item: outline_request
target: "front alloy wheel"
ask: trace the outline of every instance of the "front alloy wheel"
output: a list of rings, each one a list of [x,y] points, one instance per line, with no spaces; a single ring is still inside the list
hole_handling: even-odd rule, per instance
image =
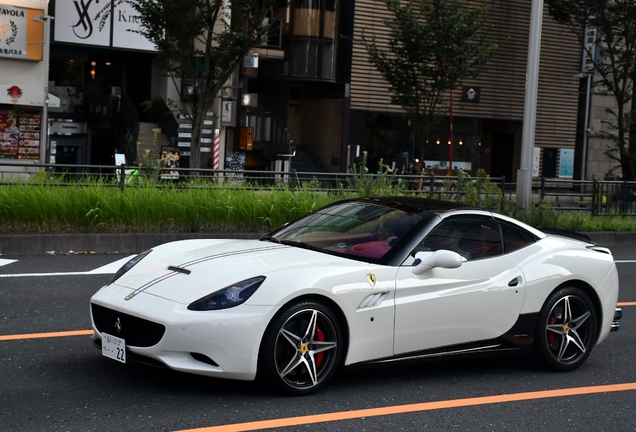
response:
[[[318,390],[335,372],[339,364],[342,351],[341,333],[338,321],[328,309],[321,304],[312,302],[303,302],[291,306],[277,318],[270,328],[262,346],[261,371],[265,374],[264,378],[272,384],[290,393],[298,395],[310,394]]]
[[[546,366],[557,371],[567,371],[575,369],[583,363],[589,355],[596,342],[598,330],[597,317],[594,305],[586,294],[577,288],[566,288],[558,291],[550,297],[544,306],[539,316],[537,331],[537,339],[535,348],[538,359]]]

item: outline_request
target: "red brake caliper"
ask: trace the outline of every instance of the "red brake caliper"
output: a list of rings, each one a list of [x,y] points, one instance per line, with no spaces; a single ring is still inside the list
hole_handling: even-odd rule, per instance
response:
[[[319,341],[324,341],[325,337],[324,333],[320,327],[320,326],[316,325],[316,329],[314,337],[314,340]],[[324,354],[323,352],[315,354],[315,359],[316,367],[320,366],[324,358]]]
[[[550,346],[554,341],[554,339],[555,337],[553,332],[548,332],[547,337],[547,341]],[[550,316],[549,321],[550,326],[556,322],[556,320],[554,316]]]

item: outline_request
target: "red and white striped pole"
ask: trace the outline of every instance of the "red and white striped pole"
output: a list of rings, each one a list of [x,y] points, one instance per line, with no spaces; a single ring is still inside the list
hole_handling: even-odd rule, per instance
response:
[[[213,169],[217,170],[219,169],[220,155],[220,129],[215,129],[214,143],[213,164]]]

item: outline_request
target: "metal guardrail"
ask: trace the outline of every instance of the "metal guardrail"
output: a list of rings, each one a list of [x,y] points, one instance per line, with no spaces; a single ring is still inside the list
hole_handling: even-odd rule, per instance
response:
[[[349,192],[372,191],[374,187],[390,187],[397,191],[407,191],[430,198],[466,201],[467,186],[471,183],[479,188],[479,178],[467,176],[437,176],[432,174],[410,175],[340,173],[249,170],[224,170],[162,167],[43,164],[7,162],[0,161],[0,184],[43,184],[61,186],[89,186],[99,184],[100,186],[126,188],[151,184],[157,187],[206,188],[237,188],[259,190],[265,187],[286,187],[292,190],[301,188],[305,190],[331,192]],[[610,181],[586,181],[542,178],[540,187],[532,196],[556,209],[567,211],[589,211],[593,215],[636,215],[636,182]],[[507,183],[505,177],[489,178],[490,184],[496,184],[501,194],[499,210],[504,210],[505,203],[515,199],[515,183]],[[490,192],[480,190],[481,198]]]

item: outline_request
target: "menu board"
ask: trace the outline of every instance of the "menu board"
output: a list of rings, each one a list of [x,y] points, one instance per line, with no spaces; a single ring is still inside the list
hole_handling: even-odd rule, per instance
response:
[[[41,115],[38,111],[18,110],[0,110],[0,158],[5,159],[40,159],[41,122]]]

